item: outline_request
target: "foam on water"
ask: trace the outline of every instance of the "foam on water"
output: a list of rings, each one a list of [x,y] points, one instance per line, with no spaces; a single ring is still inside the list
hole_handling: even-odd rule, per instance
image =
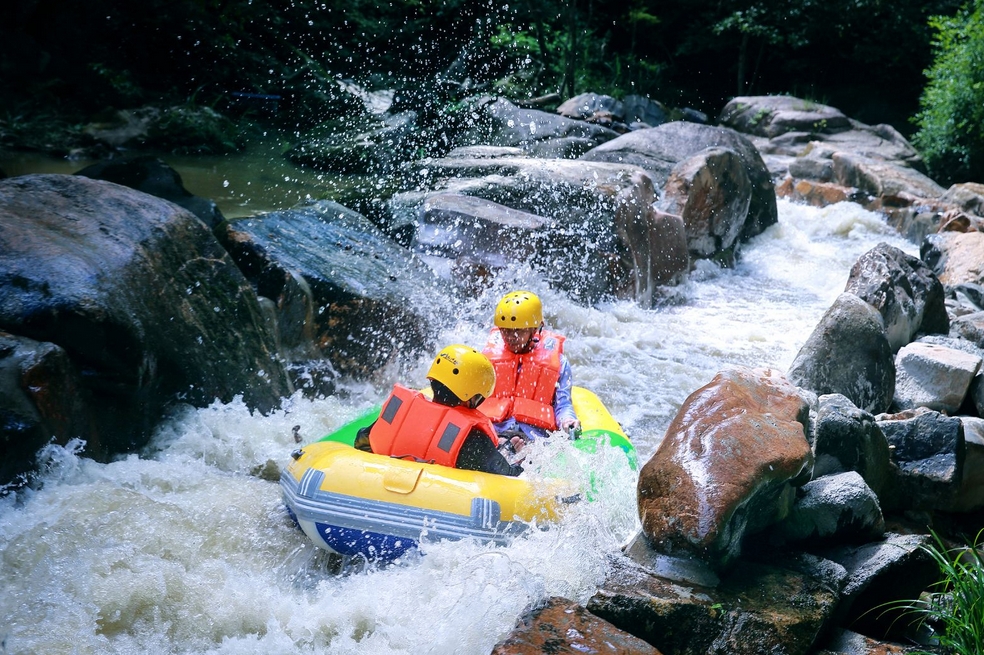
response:
[[[526,476],[559,475],[592,492],[597,500],[571,505],[558,525],[531,531],[508,546],[494,547],[469,541],[429,544],[395,564],[342,575],[332,573],[327,558],[294,527],[283,508],[278,485],[251,474],[283,464],[294,447],[294,426],[304,442],[314,440],[350,420],[386,393],[386,382],[351,386],[342,395],[316,401],[294,396],[267,417],[252,413],[240,401],[178,411],[161,427],[148,450],[105,465],[86,459],[78,444],[46,449],[42,486],[0,501],[0,653],[486,653],[509,632],[526,605],[556,594],[584,603],[604,579],[608,559],[637,529],[634,475],[617,449],[590,460],[563,440],[531,446]],[[843,286],[856,257],[883,240],[914,254],[916,248],[893,235],[878,216],[847,203],[820,210],[780,201],[781,222],[747,245],[741,265],[730,271],[705,264],[660,307],[650,310],[623,301],[586,309],[541,286],[529,271],[454,308],[441,338],[481,345],[487,331],[487,314],[500,293],[515,283],[542,293],[550,326],[565,334],[577,384],[595,391],[622,422],[644,461],[655,449],[684,398],[729,365],[766,366],[784,370]],[[429,355],[409,365],[411,385],[422,382]]]

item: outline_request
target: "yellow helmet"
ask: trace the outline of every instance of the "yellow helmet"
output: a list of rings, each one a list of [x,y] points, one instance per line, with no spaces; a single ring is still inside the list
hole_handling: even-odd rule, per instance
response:
[[[471,347],[459,344],[446,346],[437,354],[427,374],[428,379],[435,380],[443,384],[462,401],[467,402],[477,395],[487,398],[492,395],[495,385],[495,371],[489,359],[479,351]]]
[[[525,291],[515,291],[504,296],[499,302],[495,311],[494,322],[497,327],[511,329],[532,328],[539,328],[543,325],[542,304],[539,298],[531,292]]]

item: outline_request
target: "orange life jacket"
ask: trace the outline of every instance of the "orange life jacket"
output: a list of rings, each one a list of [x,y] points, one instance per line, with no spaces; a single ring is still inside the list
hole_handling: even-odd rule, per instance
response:
[[[455,466],[461,447],[473,428],[477,428],[488,436],[496,446],[497,438],[490,420],[479,412],[466,406],[450,407],[435,402],[419,392],[397,384],[383,405],[379,417],[370,430],[369,439],[372,452],[401,458],[410,457],[451,467]]]
[[[488,342],[483,352],[493,364],[496,375],[496,383],[492,396],[479,405],[479,410],[497,423],[510,417],[533,426],[550,430],[557,430],[557,424],[553,406],[555,392],[560,376],[564,337],[542,330],[539,334],[539,340],[529,353],[515,354],[508,349],[498,328],[493,328]]]

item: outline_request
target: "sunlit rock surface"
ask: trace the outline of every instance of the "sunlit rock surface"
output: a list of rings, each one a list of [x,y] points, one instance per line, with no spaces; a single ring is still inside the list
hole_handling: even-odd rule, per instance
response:
[[[681,121],[673,121],[651,129],[636,130],[601,145],[582,156],[581,160],[631,164],[641,167],[652,175],[658,188],[663,188],[676,165],[707,148],[726,148],[735,152],[743,164],[751,186],[751,196],[741,233],[741,239],[745,240],[760,233],[777,222],[776,195],[771,175],[755,146],[744,136],[729,128],[716,127]]]
[[[984,233],[974,231],[965,233],[945,232],[928,236],[921,245],[920,252],[921,257],[933,270],[945,287],[952,288],[964,283],[980,284],[984,283]]]
[[[809,480],[814,459],[805,435],[809,424],[809,406],[796,388],[773,370],[735,368],[718,374],[712,381],[689,396],[674,419],[658,449],[640,472],[638,487],[638,506],[644,532],[655,549],[669,554],[697,556],[717,567],[727,567],[740,555],[743,539],[787,515],[796,487]]]
[[[659,205],[660,210],[680,216],[684,222],[689,250],[695,258],[721,257],[729,266],[735,262],[734,252],[745,222],[752,197],[753,189],[741,158],[735,151],[727,148],[708,148],[683,160],[673,168],[663,187]]]
[[[925,407],[952,415],[957,412],[963,403],[971,383],[981,367],[982,360],[979,356],[932,343],[914,342],[900,349],[896,356],[896,386],[893,403],[900,409],[912,409],[918,407]]]

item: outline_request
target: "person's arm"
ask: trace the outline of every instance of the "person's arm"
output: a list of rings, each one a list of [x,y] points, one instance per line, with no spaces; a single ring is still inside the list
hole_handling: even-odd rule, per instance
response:
[[[572,391],[572,370],[566,356],[562,355],[560,375],[554,397],[554,409],[556,422],[559,428],[567,430],[572,428],[577,429],[580,425],[573,407],[571,396]]]
[[[523,472],[523,468],[518,465],[511,465],[499,451],[488,435],[477,429],[473,429],[467,437],[459,452],[456,464],[456,468],[510,476],[517,476]]]
[[[375,422],[374,420],[373,423],[358,430],[353,444],[356,449],[367,452],[372,452],[369,438],[369,434]]]

